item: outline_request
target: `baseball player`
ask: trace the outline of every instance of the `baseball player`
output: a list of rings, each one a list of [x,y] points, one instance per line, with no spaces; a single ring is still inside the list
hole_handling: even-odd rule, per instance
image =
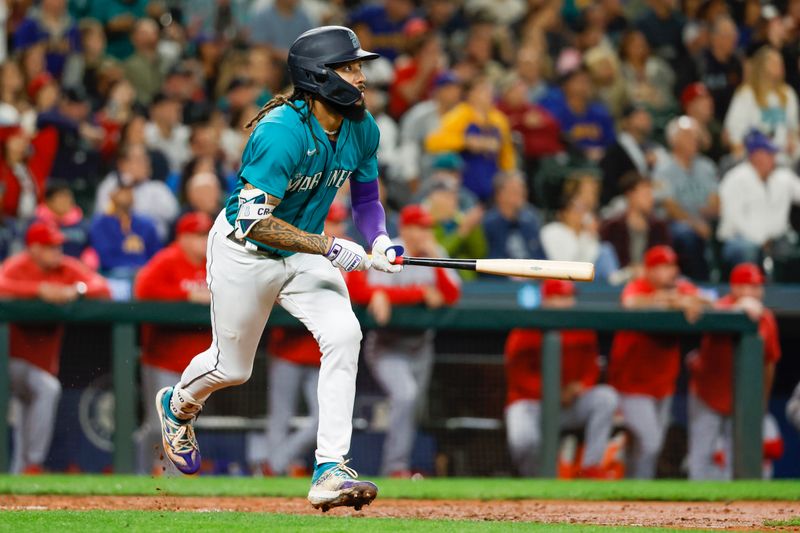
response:
[[[733,374],[734,340],[730,335],[707,334],[702,337],[701,345],[696,357],[688,359],[691,372],[689,403],[689,479],[732,479],[731,453],[732,427],[731,419]],[[764,277],[757,265],[750,263],[742,263],[733,268],[730,278],[730,294],[715,302],[718,309],[735,309],[743,311],[753,320],[758,322],[759,333],[764,343],[764,392],[765,408],[772,386],[776,364],[781,355],[776,321],[772,312],[762,304]],[[772,433],[772,438],[766,438],[764,448],[766,459],[772,459],[783,447],[776,444],[781,439],[769,430],[765,435]],[[770,430],[771,425],[767,420],[764,427]]]
[[[580,477],[593,478],[604,478],[601,462],[611,434],[613,419],[618,403],[617,393],[609,385],[597,384],[600,369],[598,364],[599,350],[596,332],[588,330],[563,330],[561,334],[562,356],[561,426],[568,428],[585,427],[585,448],[581,463]],[[507,389],[507,402],[505,414],[508,441],[512,458],[522,476],[535,476],[538,463],[538,453],[541,440],[540,432],[541,414],[541,355],[542,331],[517,328],[511,331],[505,345]],[[575,288],[573,282],[547,279],[542,285],[542,306],[552,308],[569,308],[575,305]]]
[[[317,342],[309,332],[292,328],[272,328],[267,349],[270,356],[268,396],[268,424],[266,432],[251,436],[248,442],[248,463],[259,467],[262,475],[294,475],[299,469],[293,468],[295,462],[312,447],[315,441],[318,422],[318,401],[317,392],[321,354]],[[340,202],[334,202],[330,207],[325,222],[324,231],[326,235],[345,237],[345,221],[348,216],[347,210]],[[302,391],[308,411],[308,423],[290,433],[290,424],[297,410],[298,394]]]
[[[40,473],[48,453],[55,424],[61,388],[58,378],[61,346],[65,328],[63,324],[40,324],[12,324],[10,328],[10,349],[9,372],[11,395],[22,406],[20,422],[15,433],[12,472]],[[27,298],[38,298],[46,302],[62,304],[74,301],[83,297],[105,299],[111,296],[106,280],[76,259],[63,254],[64,235],[55,224],[36,220],[26,232],[26,250],[6,260],[0,269],[0,297]]]
[[[618,331],[614,337],[610,353],[609,382],[620,394],[620,406],[626,425],[634,441],[627,463],[627,477],[650,479],[654,477],[659,456],[669,422],[672,398],[680,368],[680,338],[672,334],[657,334],[627,331]],[[627,284],[621,295],[623,307],[630,309],[681,309],[691,323],[701,314],[705,301],[699,297],[697,289],[693,284],[679,277],[676,252],[667,245],[659,245],[651,248],[644,254],[644,274]]]
[[[153,396],[161,389],[174,383],[180,379],[180,374],[198,351],[204,350],[211,341],[211,329],[168,325],[143,324],[141,331],[141,365],[142,395],[145,401],[144,420],[136,435],[138,458],[137,471],[142,474],[159,473],[159,465],[155,464],[153,451],[160,439],[160,426],[156,411],[150,408]],[[190,212],[178,219],[175,230],[176,241],[160,251],[138,272],[133,288],[135,298],[145,300],[188,301],[207,305],[211,301],[206,281],[206,259],[207,237],[213,221],[206,213]]]
[[[304,32],[290,48],[287,61],[294,92],[288,96],[278,96],[267,103],[249,124],[253,129],[242,156],[239,182],[210,231],[208,243],[207,278],[211,296],[212,345],[193,359],[176,385],[162,389],[156,396],[165,452],[182,473],[196,473],[201,457],[192,424],[210,394],[222,388],[240,384],[249,379],[257,345],[273,306],[277,302],[305,325],[319,343],[322,354],[318,388],[319,418],[315,468],[308,497],[311,505],[324,511],[334,506],[352,506],[358,510],[377,496],[376,484],[358,479],[355,471],[344,463],[350,446],[357,365],[362,333],[352,308],[340,268],[346,271],[373,269],[398,273],[402,268],[392,264],[396,253],[385,229],[385,213],[378,196],[377,170],[378,127],[364,105],[365,78],[361,64],[379,56],[363,50],[355,34],[345,27],[327,26]],[[354,223],[372,246],[371,258],[361,246],[349,240],[322,234],[324,219],[336,193],[349,180]]]
[[[374,376],[389,397],[389,422],[383,452],[381,474],[396,477],[411,477],[410,460],[416,433],[415,421],[419,399],[426,394],[434,357],[434,332],[430,330],[418,332],[379,330],[368,332],[365,344],[365,358]],[[388,323],[393,306],[423,304],[430,309],[455,304],[460,295],[460,279],[455,273],[442,268],[430,269],[410,269],[394,276],[381,272],[371,271],[367,273],[355,272],[349,275],[348,284],[355,302],[366,305],[380,326]],[[430,214],[419,205],[409,205],[402,209],[399,216],[399,238],[396,242],[401,243],[410,256],[442,256],[444,252],[435,239],[432,229],[434,222]]]

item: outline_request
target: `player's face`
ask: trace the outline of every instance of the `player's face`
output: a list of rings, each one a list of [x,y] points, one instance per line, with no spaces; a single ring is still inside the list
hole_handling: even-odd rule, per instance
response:
[[[737,300],[748,297],[761,301],[763,301],[764,290],[762,285],[746,284],[735,284],[731,286],[731,295]]]
[[[61,263],[63,256],[62,247],[59,245],[54,245],[32,244],[29,250],[32,258],[43,270],[51,270],[57,268]]]
[[[360,100],[356,102],[356,105],[364,105],[364,92],[366,88],[366,77],[362,69],[363,61],[355,61],[343,65],[335,69],[335,71],[341,78],[361,91],[362,95]]]
[[[550,296],[542,301],[542,307],[549,308],[564,309],[574,307],[576,300],[574,296]]]
[[[206,248],[208,235],[205,233],[186,233],[181,235],[180,242],[181,246],[187,255],[197,261],[204,259],[206,255]]]
[[[658,289],[663,289],[673,287],[678,276],[679,272],[677,265],[671,264],[661,264],[647,269],[647,277],[654,286]]]

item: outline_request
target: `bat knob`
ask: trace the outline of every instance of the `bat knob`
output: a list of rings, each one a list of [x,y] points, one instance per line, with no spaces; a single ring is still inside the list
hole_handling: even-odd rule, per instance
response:
[[[388,247],[386,251],[388,257],[390,252],[394,252],[394,258],[390,262],[396,265],[403,265],[402,257],[404,253],[404,247],[400,245],[394,245],[389,247]]]

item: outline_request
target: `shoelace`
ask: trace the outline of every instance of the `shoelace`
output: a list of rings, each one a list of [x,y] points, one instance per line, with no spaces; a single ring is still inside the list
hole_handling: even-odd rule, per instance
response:
[[[188,453],[198,448],[197,445],[195,433],[191,423],[179,424],[167,418],[167,425],[169,429],[169,433],[172,438],[170,442],[174,452],[178,454]]]
[[[343,473],[349,476],[354,479],[358,479],[358,475],[356,471],[350,467],[346,466],[350,459],[348,459],[339,463],[335,468],[336,472],[335,471],[334,475],[340,475],[337,477],[345,477],[338,474]]]

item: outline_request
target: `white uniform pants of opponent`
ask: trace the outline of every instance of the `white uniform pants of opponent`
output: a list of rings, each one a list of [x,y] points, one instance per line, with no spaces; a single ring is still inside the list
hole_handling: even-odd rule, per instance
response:
[[[15,404],[17,424],[14,433],[13,446],[14,450],[11,466],[11,473],[21,473],[26,466],[43,464],[49,452],[62,388],[57,378],[51,374],[23,360],[16,358],[9,358],[9,371],[12,403]],[[0,413],[1,417],[7,413]]]
[[[143,410],[143,421],[134,436],[137,448],[137,473],[142,475],[161,474],[181,474],[169,459],[165,459],[162,451],[160,423],[157,412],[153,407],[153,399],[160,389],[174,385],[180,378],[180,374],[158,368],[154,366],[143,364],[141,368],[141,387]]]
[[[316,440],[319,415],[317,392],[319,377],[319,369],[314,366],[296,364],[273,356],[270,360],[268,399],[268,420],[266,433],[259,433],[248,437],[247,451],[249,464],[268,464],[274,474],[285,474],[292,463],[309,450]],[[292,420],[297,411],[298,393],[302,390],[309,415],[302,426],[290,433]]]
[[[655,477],[658,458],[660,454],[670,419],[672,400],[671,396],[659,399],[647,395],[623,394],[620,398],[620,408],[624,417],[625,424],[631,435],[633,440],[627,460],[626,469],[626,477],[640,479],[651,479]]]
[[[308,254],[295,254],[282,260],[246,250],[226,237],[234,230],[221,212],[209,234],[207,253],[207,279],[211,295],[212,343],[208,350],[197,355],[186,368],[177,387],[202,404],[215,390],[246,382],[250,377],[257,347],[269,315],[276,302],[303,323],[318,342],[322,353],[318,390],[319,416],[316,457],[317,463],[340,462],[349,451],[352,431],[352,419],[358,358],[362,336],[360,325],[352,310],[348,292],[342,274],[324,256]]]
[[[688,405],[689,440],[688,460],[689,478],[695,480],[733,480],[733,424],[732,417],[723,415],[711,408],[700,398],[694,394],[689,394]],[[762,429],[763,439],[767,441],[780,438],[780,432],[774,417],[768,413],[763,418]],[[772,461],[764,460],[762,470],[762,479],[772,479]],[[723,457],[722,465],[715,460],[716,452],[721,452]]]
[[[432,342],[425,342],[416,353],[405,353],[379,347],[369,339],[365,348],[365,356],[374,376],[388,397],[389,403],[389,421],[384,444],[381,471],[381,476],[409,470],[411,456],[416,435],[416,417],[420,399],[425,397],[431,373],[434,356],[434,348]]]
[[[596,385],[579,396],[571,406],[561,409],[561,427],[565,429],[574,429],[585,428],[585,443],[582,461],[582,468],[600,464],[604,454],[612,431],[613,417],[618,405],[618,395],[612,387],[605,385]],[[541,443],[541,402],[537,400],[519,400],[506,407],[505,416],[508,442],[512,459],[522,476],[531,477],[537,474],[539,463],[539,451]]]

